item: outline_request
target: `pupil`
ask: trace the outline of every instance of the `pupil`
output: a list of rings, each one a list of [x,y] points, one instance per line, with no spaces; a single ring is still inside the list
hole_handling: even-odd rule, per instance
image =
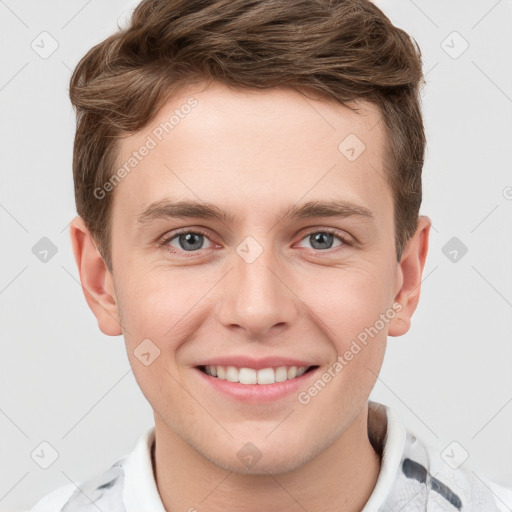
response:
[[[331,248],[333,240],[333,234],[320,232],[310,235],[310,241],[313,247],[317,249],[327,249]],[[327,247],[322,245],[327,244]]]
[[[180,244],[184,250],[190,251],[201,248],[202,242],[202,235],[197,233],[188,233],[180,236],[179,238]],[[190,244],[189,247],[185,244]]]

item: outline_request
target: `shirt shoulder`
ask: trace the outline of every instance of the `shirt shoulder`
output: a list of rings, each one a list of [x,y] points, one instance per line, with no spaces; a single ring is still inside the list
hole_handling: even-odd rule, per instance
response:
[[[469,464],[461,459],[457,460],[456,449],[448,450],[422,441],[413,434],[408,432],[399,475],[396,481],[397,486],[410,489],[418,489],[425,497],[425,501],[428,505],[427,510],[439,510],[473,512],[485,511],[490,512],[510,512],[510,495],[512,488],[497,484],[478,472]]]
[[[374,445],[380,448],[382,460],[380,473],[373,493],[364,511],[395,512],[399,510],[406,512],[418,511],[453,512],[512,512],[512,485],[497,483],[478,473],[464,460],[462,448],[455,445],[449,450],[426,443],[413,433],[409,431],[394,412],[383,404],[371,403],[369,410],[369,432]]]
[[[154,512],[166,512],[160,499],[154,478],[152,463],[152,449],[154,442],[154,427],[149,427],[139,438],[132,452],[123,456],[109,468],[100,472],[77,483],[71,483],[57,489],[41,498],[28,512],[140,512],[140,510],[150,510]]]
[[[500,512],[512,512],[512,485],[505,485],[490,481],[484,480],[484,484],[488,486],[488,487],[495,497],[498,508]]]
[[[43,497],[29,512],[96,512],[100,510],[104,512],[126,512],[123,500],[123,492],[125,475],[123,465],[126,460],[126,456],[114,463],[108,470],[95,475],[84,482],[64,486]]]
[[[71,483],[58,488],[38,500],[28,512],[59,512],[77,487]]]

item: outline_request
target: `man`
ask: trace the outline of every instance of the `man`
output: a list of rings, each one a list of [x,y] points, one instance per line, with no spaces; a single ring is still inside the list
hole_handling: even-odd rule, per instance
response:
[[[429,219],[419,215],[425,139],[418,96],[422,78],[420,49],[373,4],[365,0],[146,1],[136,7],[129,25],[92,49],[79,63],[71,80],[70,96],[77,111],[74,175],[78,216],[70,227],[71,238],[85,296],[103,334],[124,336],[128,355],[137,382],[154,411],[155,426],[142,435],[133,452],[104,472],[77,486],[70,484],[43,498],[33,511],[262,511],[491,511],[508,510],[495,493],[508,491],[475,478],[468,468],[451,469],[434,450],[409,433],[390,409],[367,400],[381,368],[388,337],[406,334],[419,299],[421,279],[428,249]]]

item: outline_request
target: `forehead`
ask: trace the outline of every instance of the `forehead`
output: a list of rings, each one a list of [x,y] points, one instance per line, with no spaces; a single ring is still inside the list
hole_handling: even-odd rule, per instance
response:
[[[300,200],[343,199],[373,210],[388,209],[392,204],[391,193],[385,181],[385,138],[380,114],[376,106],[366,102],[358,102],[359,114],[332,100],[314,99],[289,88],[277,88],[261,90],[236,89],[214,82],[207,87],[203,84],[183,88],[168,101],[146,128],[121,140],[116,168],[125,168],[124,176],[114,190],[114,211],[133,222],[149,203],[169,198],[205,201],[248,213],[258,204],[273,202],[278,209]],[[259,215],[271,214],[260,208]]]

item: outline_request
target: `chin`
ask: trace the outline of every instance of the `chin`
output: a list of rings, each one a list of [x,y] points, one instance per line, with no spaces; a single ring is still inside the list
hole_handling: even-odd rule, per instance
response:
[[[227,471],[242,475],[255,475],[282,474],[297,470],[312,459],[322,451],[318,438],[314,440],[310,437],[305,437],[297,443],[291,443],[276,437],[273,443],[270,439],[258,441],[235,442],[236,447],[212,451],[207,449],[202,451],[202,455],[215,465]]]
[[[291,472],[298,469],[308,462],[314,455],[309,456],[304,452],[300,453],[290,451],[290,453],[282,453],[278,456],[266,452],[261,454],[261,458],[253,464],[249,463],[244,463],[236,457],[227,459],[224,457],[212,460],[213,463],[227,471],[243,475],[265,476],[283,474]]]

